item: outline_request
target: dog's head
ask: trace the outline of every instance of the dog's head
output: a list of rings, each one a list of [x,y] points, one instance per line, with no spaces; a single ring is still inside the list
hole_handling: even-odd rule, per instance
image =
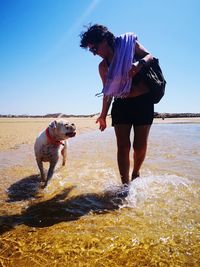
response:
[[[76,128],[75,124],[63,121],[64,120],[60,120],[58,121],[56,120],[52,122],[51,123],[49,126],[50,132],[51,130],[51,135],[58,140],[64,140],[68,138],[73,137],[76,135]]]

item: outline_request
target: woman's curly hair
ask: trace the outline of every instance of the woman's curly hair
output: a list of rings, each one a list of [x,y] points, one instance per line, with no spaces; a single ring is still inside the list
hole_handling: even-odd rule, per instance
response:
[[[88,44],[97,44],[101,42],[105,39],[107,40],[109,46],[113,47],[114,45],[115,36],[109,31],[107,27],[104,26],[99,24],[95,24],[91,26],[91,24],[87,27],[87,31],[81,33],[80,36],[81,40],[80,43],[80,47],[85,48],[87,48]]]

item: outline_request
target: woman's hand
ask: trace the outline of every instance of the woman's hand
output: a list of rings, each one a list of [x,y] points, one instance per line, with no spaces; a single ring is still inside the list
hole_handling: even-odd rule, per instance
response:
[[[128,74],[129,78],[133,78],[139,71],[140,73],[141,68],[142,70],[142,65],[138,63],[140,62],[138,61],[134,63],[133,63],[131,68],[128,72]]]
[[[104,118],[100,116],[100,117],[97,118],[96,123],[99,123],[99,130],[104,131],[107,126],[106,123],[106,118]]]

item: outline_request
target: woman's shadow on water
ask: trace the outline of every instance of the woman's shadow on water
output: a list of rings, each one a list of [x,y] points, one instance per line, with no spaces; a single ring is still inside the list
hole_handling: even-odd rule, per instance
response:
[[[43,201],[37,199],[30,204],[20,215],[0,216],[0,234],[10,230],[18,225],[24,224],[31,227],[48,227],[61,222],[65,222],[70,221],[77,220],[81,217],[91,212],[98,214],[106,213],[110,211],[119,209],[120,205],[123,203],[123,199],[127,196],[128,192],[127,190],[113,190],[105,191],[101,193],[90,193],[78,195],[79,196],[69,197],[69,194],[74,187],[72,186],[65,189],[60,193],[55,196],[49,200]],[[16,201],[16,197],[19,202],[18,195],[11,194],[8,201]],[[29,198],[34,193],[29,192],[25,199]],[[32,177],[36,184],[39,182],[36,178]]]

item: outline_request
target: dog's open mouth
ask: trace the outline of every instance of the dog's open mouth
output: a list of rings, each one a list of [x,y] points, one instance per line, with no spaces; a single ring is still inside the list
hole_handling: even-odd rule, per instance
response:
[[[66,136],[69,137],[74,137],[76,134],[76,132],[72,132],[70,133],[66,133]]]

